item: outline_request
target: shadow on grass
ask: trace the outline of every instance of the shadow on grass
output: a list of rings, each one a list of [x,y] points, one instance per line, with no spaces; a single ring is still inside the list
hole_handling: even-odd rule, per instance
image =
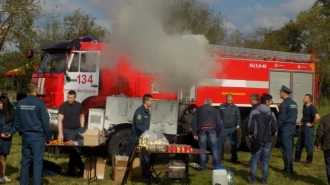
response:
[[[326,185],[328,184],[326,183],[325,183],[322,179],[316,178],[310,175],[305,175],[297,174],[295,171],[292,175],[288,176],[287,177],[292,180],[299,180],[304,182],[308,184]],[[271,165],[269,165],[269,168],[283,176],[282,174],[283,170],[275,167]]]
[[[14,167],[9,164],[7,164],[6,168],[6,172],[9,174],[14,174],[19,172],[19,168],[18,167]]]
[[[48,181],[49,180],[43,177],[42,179],[42,183],[43,185],[47,185],[51,183]],[[33,177],[29,177],[29,184],[33,184]],[[15,179],[19,182],[20,181],[20,177],[18,177]]]
[[[240,169],[235,168],[237,167],[231,167],[230,169],[233,173],[235,176],[236,178],[236,176],[240,177],[246,181],[247,182],[249,182],[250,172],[249,173],[250,168],[246,168],[246,170]]]
[[[186,180],[185,178],[175,179],[168,178],[167,179],[166,174],[161,174],[161,176],[160,176],[163,181],[162,180],[163,184],[169,185],[167,184],[176,184],[174,185],[181,184],[186,184]],[[150,179],[145,177],[133,177],[132,180],[133,185],[135,183],[141,183],[148,184],[150,181]],[[191,179],[193,179],[192,177],[196,176],[194,175],[189,175],[188,181],[190,185],[191,183]],[[154,180],[153,179],[153,184],[157,183]],[[211,184],[211,181],[209,181],[210,183],[208,184]]]

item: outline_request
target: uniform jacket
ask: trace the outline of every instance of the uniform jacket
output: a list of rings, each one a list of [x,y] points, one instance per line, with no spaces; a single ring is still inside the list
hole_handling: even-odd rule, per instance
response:
[[[14,122],[15,127],[22,136],[26,135],[27,136],[45,136],[45,141],[50,141],[51,139],[52,131],[51,133],[51,128],[49,122],[49,117],[45,103],[35,96],[34,95],[30,95],[20,101],[17,105],[16,110]]]
[[[197,108],[193,118],[192,129],[192,133],[194,136],[198,136],[197,131],[206,126],[211,127],[213,127],[216,131],[218,136],[220,134],[221,126],[221,122],[219,114],[217,112],[216,108],[215,108],[210,105],[207,104]]]
[[[272,135],[276,134],[277,128],[276,119],[274,114],[272,113],[270,108],[264,104],[260,104],[253,112],[250,125],[248,130],[248,134],[251,135],[255,135],[257,139],[263,142],[271,142],[272,140]]]
[[[144,105],[141,105],[135,112],[133,120],[131,135],[136,137],[137,138],[141,136],[145,131],[149,129],[150,125],[150,118],[151,116],[148,109],[145,108]]]
[[[316,135],[314,143],[315,146],[319,146],[321,145],[322,150],[330,150],[330,114],[326,114],[328,115],[323,116],[320,121],[316,132]]]
[[[220,116],[225,128],[236,127],[236,126],[241,124],[240,111],[238,107],[236,105],[232,104],[231,106],[227,106],[227,104],[221,104],[218,109],[218,114],[220,114]]]
[[[253,115],[259,112],[259,111],[256,110],[257,108],[260,104],[261,103],[256,103],[258,104],[252,105],[252,106],[249,116],[247,128],[247,134],[248,132],[248,131],[252,118]]]
[[[297,116],[298,112],[297,112],[298,107],[295,101],[294,101],[289,97],[285,99],[284,99],[282,103],[280,105],[278,117],[278,128],[279,128],[284,125],[295,125],[297,120]]]
[[[5,123],[5,121],[4,117],[0,116],[0,134],[3,133],[9,133],[11,136],[15,134],[17,130],[16,129],[14,125],[14,121],[11,121],[7,123]],[[0,153],[2,153],[8,155],[10,152],[10,150],[12,142],[12,137],[8,138],[1,138],[0,136]]]

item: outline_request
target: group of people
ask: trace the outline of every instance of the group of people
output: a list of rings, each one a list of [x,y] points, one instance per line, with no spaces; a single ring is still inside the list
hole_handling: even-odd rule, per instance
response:
[[[313,150],[318,151],[321,144],[324,152],[328,180],[330,184],[330,114],[323,117],[320,122],[313,147],[314,126],[320,119],[317,109],[312,104],[313,98],[310,94],[306,94],[303,99],[303,115],[299,124],[301,128],[294,155],[293,152],[298,106],[290,97],[291,90],[283,85],[280,91],[280,96],[283,101],[280,106],[277,120],[269,105],[273,103],[271,94],[264,94],[259,98],[259,94],[251,94],[250,99],[252,109],[249,116],[247,128],[247,137],[255,139],[261,143],[259,148],[251,151],[250,172],[250,183],[256,183],[257,162],[262,158],[262,177],[261,182],[267,184],[268,168],[272,143],[272,136],[279,135],[281,142],[281,148],[283,156],[284,166],[283,175],[289,175],[293,174],[293,162],[300,162],[302,150],[305,146],[307,153],[306,163],[313,163]],[[22,155],[20,177],[20,185],[28,184],[29,173],[33,173],[33,184],[41,184],[41,174],[45,147],[51,140],[52,134],[49,122],[49,117],[45,103],[37,97],[38,91],[38,85],[30,81],[27,85],[28,96],[19,102],[15,111],[6,95],[0,97],[0,183],[11,181],[5,174],[6,166],[6,158],[10,151],[12,136],[17,132],[22,136]],[[233,102],[233,94],[226,94],[226,103],[220,105],[217,109],[213,107],[211,99],[205,99],[205,105],[198,107],[192,104],[189,110],[190,116],[186,117],[186,121],[191,123],[189,130],[203,152],[200,156],[201,171],[206,169],[206,148],[209,141],[215,167],[221,164],[223,146],[228,137],[231,144],[231,162],[238,162],[237,149],[237,133],[241,128],[240,110]],[[81,104],[75,100],[76,96],[76,91],[69,91],[67,95],[67,101],[60,106],[58,113],[58,134],[57,138],[59,142],[71,140],[82,140],[80,134],[84,132],[84,126],[85,120]],[[130,144],[125,154],[130,156],[141,134],[150,128],[150,116],[149,109],[153,103],[152,95],[146,94],[142,100],[142,104],[134,114]],[[78,146],[71,149],[67,174],[75,176],[76,166],[79,170],[79,175],[83,175],[84,165],[80,157],[81,150]],[[148,160],[144,156],[142,166],[144,176],[150,176]],[[29,167],[33,163],[33,172],[29,172]]]
[[[252,107],[249,117],[246,131],[248,138],[260,143],[257,148],[251,150],[250,171],[250,184],[256,183],[257,163],[261,162],[262,174],[261,183],[267,184],[268,168],[272,146],[272,137],[278,135],[281,142],[281,148],[284,164],[283,175],[293,175],[293,162],[300,162],[302,150],[305,146],[307,153],[306,163],[309,164],[313,162],[313,142],[314,126],[320,119],[317,109],[312,105],[313,99],[311,94],[306,94],[303,99],[303,115],[299,123],[300,129],[299,136],[294,155],[294,138],[296,130],[298,107],[295,101],[290,98],[291,90],[287,87],[283,85],[280,90],[279,95],[283,101],[280,105],[279,109],[278,120],[275,115],[271,110],[270,105],[273,104],[273,97],[269,94],[264,93],[260,98],[258,94],[251,94],[250,99]],[[227,94],[226,99],[226,103],[220,105],[217,109],[212,106],[212,99],[205,99],[205,105],[198,107],[193,113],[192,130],[192,134],[195,140],[199,141],[199,146],[204,152],[200,157],[200,163],[202,171],[206,169],[206,153],[207,141],[209,141],[214,166],[220,165],[221,163],[224,142],[228,137],[231,144],[231,162],[237,162],[237,132],[241,127],[240,111],[233,103],[233,95]],[[326,140],[330,138],[330,127],[328,123],[330,116],[326,116],[321,119],[315,141],[315,151],[319,150],[321,142],[325,158],[328,182],[330,178],[330,146]]]
[[[17,131],[22,139],[22,155],[20,175],[20,184],[25,185],[29,184],[29,175],[33,174],[33,184],[37,185],[42,184],[42,179],[43,161],[45,149],[52,139],[52,133],[49,121],[49,117],[45,103],[37,97],[38,91],[38,87],[36,83],[31,82],[27,84],[28,96],[25,98],[19,101],[15,110],[11,104],[7,96],[0,96],[0,183],[12,181],[5,175],[6,167],[6,158],[10,151],[13,136]],[[82,139],[79,133],[83,133],[84,122],[85,123],[82,106],[79,102],[75,101],[76,93],[75,91],[69,91],[67,95],[67,101],[60,106],[58,114],[58,137],[59,142]],[[79,170],[79,175],[83,174],[84,168],[80,154],[80,148],[75,147],[70,150],[70,155],[67,174],[73,176],[77,166]],[[31,164],[33,170],[30,171]]]

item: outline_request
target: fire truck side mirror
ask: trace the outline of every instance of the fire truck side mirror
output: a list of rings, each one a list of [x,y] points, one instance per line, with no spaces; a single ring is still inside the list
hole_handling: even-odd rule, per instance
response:
[[[27,53],[26,54],[27,58],[33,58],[34,51],[31,49],[27,50]]]
[[[66,76],[67,83],[68,82],[72,81],[70,80],[72,79],[68,76]]]

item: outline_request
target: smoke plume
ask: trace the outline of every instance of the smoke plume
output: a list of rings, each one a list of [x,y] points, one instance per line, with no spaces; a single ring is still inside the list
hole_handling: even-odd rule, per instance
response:
[[[162,22],[170,11],[170,7],[168,3],[174,3],[177,1],[167,0],[137,0],[125,1],[112,0],[105,2],[100,2],[102,9],[108,13],[113,26],[110,35],[110,40],[112,51],[123,52],[133,63],[133,67],[145,72],[158,73],[163,78],[161,86],[167,90],[176,90],[180,88],[186,89],[197,83],[201,80],[210,77],[210,72],[212,67],[211,62],[204,62],[209,59],[205,48],[208,43],[207,39],[202,35],[194,37],[183,37],[181,33],[171,34],[167,34],[164,29]]]

